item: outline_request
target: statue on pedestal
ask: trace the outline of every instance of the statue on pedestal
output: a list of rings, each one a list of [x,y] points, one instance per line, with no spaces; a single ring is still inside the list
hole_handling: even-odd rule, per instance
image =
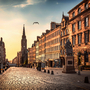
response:
[[[67,56],[73,56],[73,51],[71,43],[69,40],[69,38],[65,45],[66,53]]]

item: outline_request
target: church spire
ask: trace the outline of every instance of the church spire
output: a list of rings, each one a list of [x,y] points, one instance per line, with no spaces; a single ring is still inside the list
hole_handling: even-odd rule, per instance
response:
[[[62,14],[62,17],[64,17],[64,11]]]
[[[23,36],[25,36],[25,24],[23,24]]]

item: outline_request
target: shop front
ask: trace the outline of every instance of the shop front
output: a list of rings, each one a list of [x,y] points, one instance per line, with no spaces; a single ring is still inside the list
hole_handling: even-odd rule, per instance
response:
[[[54,62],[54,67],[61,67],[61,59],[55,59]]]
[[[65,65],[65,58],[64,57],[60,57],[60,67],[64,67],[62,66]]]

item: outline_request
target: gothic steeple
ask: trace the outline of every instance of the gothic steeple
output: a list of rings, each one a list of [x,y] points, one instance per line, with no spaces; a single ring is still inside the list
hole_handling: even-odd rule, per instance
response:
[[[64,16],[64,11],[62,14],[62,19]]]
[[[23,36],[25,36],[25,24],[23,24]]]
[[[27,49],[27,41],[25,33],[25,24],[23,24],[23,31],[21,43],[21,50]]]

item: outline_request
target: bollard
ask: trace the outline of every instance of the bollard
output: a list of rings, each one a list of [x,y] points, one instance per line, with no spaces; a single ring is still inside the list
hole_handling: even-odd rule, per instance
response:
[[[48,72],[49,73],[50,73],[49,69]]]
[[[54,73],[55,72],[51,71],[51,75],[54,75]]]
[[[89,83],[89,80],[87,76],[86,78],[85,76],[84,83]]]
[[[81,75],[80,72],[81,71],[78,71],[78,75]]]
[[[46,70],[44,68],[44,73],[46,73]]]

